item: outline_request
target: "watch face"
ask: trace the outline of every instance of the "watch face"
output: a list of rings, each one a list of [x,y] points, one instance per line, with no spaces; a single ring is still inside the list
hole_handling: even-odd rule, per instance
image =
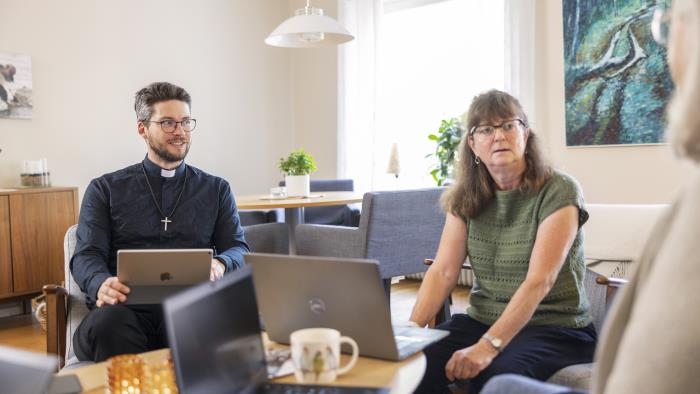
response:
[[[500,348],[502,344],[502,340],[498,338],[493,338],[491,342],[495,346],[493,347]]]

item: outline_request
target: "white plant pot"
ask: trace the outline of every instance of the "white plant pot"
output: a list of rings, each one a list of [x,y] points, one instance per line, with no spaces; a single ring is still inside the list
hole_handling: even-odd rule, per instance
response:
[[[292,197],[310,197],[310,175],[287,175],[285,178],[285,183],[287,191],[287,196]]]

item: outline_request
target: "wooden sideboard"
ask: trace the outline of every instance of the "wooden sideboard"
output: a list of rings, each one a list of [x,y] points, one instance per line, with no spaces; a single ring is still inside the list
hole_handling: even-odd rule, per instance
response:
[[[0,300],[39,293],[43,285],[51,283],[61,283],[64,279],[64,264],[63,241],[66,230],[78,221],[78,189],[74,187],[52,187],[48,188],[14,189],[0,189]]]

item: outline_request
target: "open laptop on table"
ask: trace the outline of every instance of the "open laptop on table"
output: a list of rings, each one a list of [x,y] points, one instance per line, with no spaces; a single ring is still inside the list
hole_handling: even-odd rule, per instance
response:
[[[250,267],[243,267],[219,280],[197,286],[165,300],[164,305],[165,323],[179,390],[184,393],[266,393],[389,394],[387,389],[279,384],[269,383],[264,350],[262,342],[258,309]]]
[[[127,304],[159,304],[167,297],[195,284],[209,281],[213,254],[212,249],[153,249],[127,250],[117,251],[117,274],[119,281],[127,285],[131,291],[127,298]]]
[[[402,360],[448,335],[448,331],[422,328],[392,326],[389,303],[380,276],[377,260],[279,255],[250,253],[245,256],[245,261],[252,266],[256,290],[264,324],[270,339],[282,343],[289,343],[289,333],[299,329],[311,327],[324,327],[333,328],[354,339],[358,343],[360,355],[391,360]]]

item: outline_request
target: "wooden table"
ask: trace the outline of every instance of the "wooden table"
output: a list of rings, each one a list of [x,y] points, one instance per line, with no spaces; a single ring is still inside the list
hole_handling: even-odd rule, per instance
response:
[[[304,222],[304,207],[311,207],[341,205],[362,202],[362,195],[354,192],[319,192],[310,194],[318,197],[305,198],[295,197],[271,199],[270,194],[249,195],[237,196],[236,199],[237,208],[243,210],[285,208],[285,221],[289,227],[289,249],[291,254],[296,254],[296,249],[295,234],[294,230],[296,225]]]
[[[425,355],[419,353],[405,360],[398,362],[386,361],[372,358],[360,357],[354,368],[346,374],[339,376],[334,385],[345,386],[382,387],[391,388],[391,394],[412,393],[420,382],[425,371],[426,365]],[[79,379],[85,393],[105,393],[107,363],[103,362],[72,370],[62,370],[59,375],[75,374]],[[163,349],[141,354],[145,361],[150,364],[165,360],[169,354],[169,349]],[[295,383],[294,375],[275,379],[274,382],[285,383]],[[342,354],[342,365],[348,361],[349,356]]]

